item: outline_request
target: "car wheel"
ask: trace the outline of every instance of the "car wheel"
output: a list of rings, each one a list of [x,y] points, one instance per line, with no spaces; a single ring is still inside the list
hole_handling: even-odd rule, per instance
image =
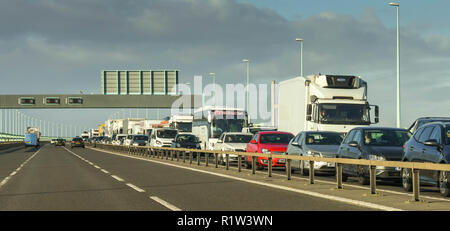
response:
[[[227,165],[226,164],[224,160],[224,158],[222,155],[219,159],[219,164],[223,166]]]
[[[348,178],[348,175],[344,174],[342,174],[342,182],[347,182]]]
[[[307,176],[309,175],[309,171],[305,168],[304,164],[304,160],[301,160],[300,163],[300,174],[303,176]]]
[[[441,171],[439,175],[439,188],[441,195],[445,197],[449,197],[450,195],[450,186],[448,181],[449,179],[449,173],[445,171]]]
[[[358,166],[358,182],[362,185],[368,185],[370,183],[370,179],[368,178],[364,172],[364,167],[362,166]]]
[[[247,160],[246,159],[245,165],[246,169],[251,169],[251,165],[249,161]]]
[[[401,172],[402,182],[402,186],[405,191],[410,192],[412,191],[412,174],[411,169],[406,168],[402,168]]]

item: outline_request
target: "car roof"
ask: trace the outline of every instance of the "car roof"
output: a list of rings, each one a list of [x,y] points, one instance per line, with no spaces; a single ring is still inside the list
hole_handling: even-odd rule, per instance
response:
[[[225,132],[222,134],[229,135],[249,135],[253,136],[253,134],[251,133],[235,132]]]
[[[393,130],[408,131],[408,130],[403,128],[389,127],[356,127],[351,130],[357,129],[366,130]]]
[[[289,132],[275,131],[260,131],[257,133],[261,135],[264,134],[289,134],[293,135],[293,134]]]
[[[328,133],[337,134],[341,135],[343,133],[332,131],[303,131],[307,134],[313,133],[318,134]]]
[[[450,117],[421,117],[416,120],[446,120],[450,121]]]

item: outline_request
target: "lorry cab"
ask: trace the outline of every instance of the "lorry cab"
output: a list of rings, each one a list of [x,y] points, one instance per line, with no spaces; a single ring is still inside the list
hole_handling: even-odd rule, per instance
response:
[[[278,130],[282,131],[286,131],[297,134],[301,131],[330,131],[339,132],[345,134],[354,127],[367,126],[371,124],[378,123],[379,119],[378,106],[369,104],[367,97],[367,83],[360,76],[344,75],[328,75],[318,74],[305,77],[298,77],[280,82],[278,90]],[[373,115],[374,121],[371,121],[371,106],[375,109]]]

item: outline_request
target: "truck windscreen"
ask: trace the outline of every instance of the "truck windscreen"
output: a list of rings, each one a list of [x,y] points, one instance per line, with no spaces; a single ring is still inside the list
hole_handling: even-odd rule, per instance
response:
[[[178,122],[176,125],[176,129],[177,129],[182,132],[192,132],[192,123],[190,123]]]
[[[365,105],[361,104],[319,104],[318,108],[319,118],[319,122],[323,124],[346,124],[365,125],[370,124],[369,108]]]
[[[213,125],[213,130],[214,130],[213,134],[213,138],[217,138],[224,132],[242,132],[242,129],[245,125],[245,120],[241,119],[215,119]]]

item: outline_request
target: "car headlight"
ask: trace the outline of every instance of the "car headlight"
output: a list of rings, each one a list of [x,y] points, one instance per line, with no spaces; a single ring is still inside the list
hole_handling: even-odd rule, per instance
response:
[[[385,157],[384,157],[380,155],[368,155],[368,159],[371,160],[384,161],[386,160]]]
[[[307,151],[307,155],[315,157],[322,157],[321,153],[309,150]]]
[[[223,149],[225,150],[223,151],[234,151],[234,149],[232,148],[227,147]]]
[[[136,143],[131,144],[134,146],[138,146],[140,144]]]
[[[156,141],[156,145],[157,144],[161,145],[162,143],[160,141]]]
[[[261,149],[261,152],[267,154],[271,153],[271,151],[267,149],[262,148],[264,149]]]
[[[268,160],[266,159],[261,159],[261,161],[263,164],[267,164],[268,162]]]

